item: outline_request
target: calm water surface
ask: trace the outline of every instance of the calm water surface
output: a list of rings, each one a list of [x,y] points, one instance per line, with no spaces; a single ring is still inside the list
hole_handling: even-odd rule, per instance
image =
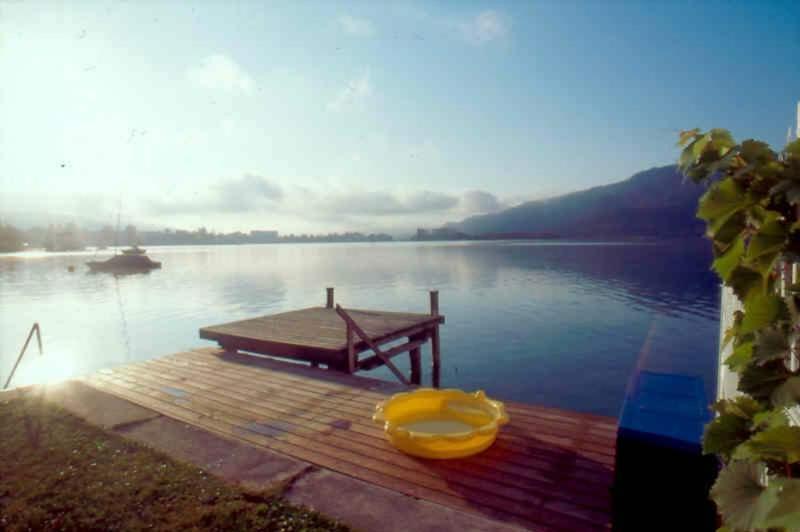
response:
[[[41,358],[30,349],[15,378],[15,384],[50,381],[195,347],[214,345],[197,338],[201,326],[324,304],[325,286],[336,286],[336,301],[347,307],[428,312],[428,288],[439,288],[441,311],[448,320],[442,331],[442,385],[485,390],[492,396],[617,416],[628,380],[637,362],[646,369],[704,376],[708,395],[714,394],[716,347],[718,340],[718,287],[709,265],[708,245],[702,242],[650,245],[593,244],[553,242],[451,243],[319,244],[186,247],[151,247],[148,254],[165,266],[148,274],[119,277],[87,273],[84,264],[94,253],[0,255],[0,378],[5,379],[33,321],[41,323],[45,353]],[[382,368],[366,374],[392,381],[389,371]],[[423,351],[424,377],[429,380],[429,350]],[[407,357],[398,360],[407,371]]]

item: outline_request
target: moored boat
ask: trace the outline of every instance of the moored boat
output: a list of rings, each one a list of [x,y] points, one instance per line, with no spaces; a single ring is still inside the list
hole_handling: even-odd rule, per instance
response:
[[[146,250],[141,248],[137,245],[135,245],[131,247],[126,249],[121,250],[121,252],[125,255],[144,255],[146,251]]]
[[[143,254],[124,254],[116,255],[104,261],[90,261],[86,263],[92,272],[131,273],[147,272],[153,269],[157,269],[161,268],[161,262],[152,260]]]

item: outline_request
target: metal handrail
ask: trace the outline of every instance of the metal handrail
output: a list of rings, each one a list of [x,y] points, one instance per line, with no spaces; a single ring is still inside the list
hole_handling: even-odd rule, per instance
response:
[[[5,383],[3,390],[7,389],[27,348],[35,331],[40,357],[43,353],[40,330],[38,322],[35,322],[32,327],[13,367],[10,374]]]

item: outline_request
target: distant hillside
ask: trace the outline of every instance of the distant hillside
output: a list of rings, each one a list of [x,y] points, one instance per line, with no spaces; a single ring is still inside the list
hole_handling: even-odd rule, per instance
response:
[[[470,217],[458,223],[446,224],[447,229],[477,236],[490,234],[494,236],[511,233],[551,233],[563,238],[672,238],[702,235],[704,225],[695,216],[698,198],[703,192],[703,187],[685,181],[674,165],[654,168],[638,173],[623,181],[544,200],[533,201],[496,213]]]

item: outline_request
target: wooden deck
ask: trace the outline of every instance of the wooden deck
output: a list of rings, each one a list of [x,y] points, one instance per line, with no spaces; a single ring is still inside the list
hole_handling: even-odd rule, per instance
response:
[[[418,459],[400,453],[386,442],[381,428],[370,421],[375,403],[404,388],[396,384],[275,360],[208,348],[190,351],[100,372],[86,379],[89,384],[161,413],[230,438],[241,440],[386,488],[446,506],[539,530],[589,530],[610,528],[610,495],[615,451],[616,419],[515,403],[506,403],[511,419],[492,448],[468,459],[441,461]]]
[[[327,307],[314,307],[217,325],[202,327],[199,331],[200,338],[215,341],[224,349],[237,350],[307,361],[315,365],[323,364],[332,369],[349,373],[387,365],[403,383],[419,384],[421,379],[421,347],[431,339],[433,382],[438,386],[440,367],[439,344],[439,327],[446,320],[438,311],[438,292],[431,291],[431,314],[392,312],[372,310],[344,309],[333,305],[333,289],[329,287]],[[406,379],[391,362],[391,358],[405,352],[409,353],[412,378]],[[386,348],[381,347],[406,337],[407,342]],[[366,358],[358,355],[371,350],[374,354]]]

